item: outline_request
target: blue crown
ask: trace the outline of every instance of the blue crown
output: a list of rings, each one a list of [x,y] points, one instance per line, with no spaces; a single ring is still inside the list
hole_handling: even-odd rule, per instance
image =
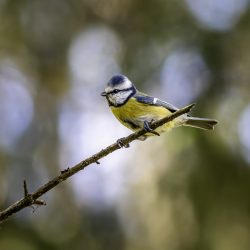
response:
[[[114,75],[110,80],[108,83],[108,85],[112,86],[116,86],[123,83],[126,79],[126,77],[122,75]]]

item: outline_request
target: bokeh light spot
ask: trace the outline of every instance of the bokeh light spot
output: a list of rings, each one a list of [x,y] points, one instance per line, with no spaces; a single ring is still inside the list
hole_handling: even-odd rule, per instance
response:
[[[250,121],[250,105],[248,105],[243,112],[240,118],[238,126],[238,131],[240,140],[243,146],[243,152],[246,159],[250,164],[250,131],[249,127]]]
[[[161,81],[163,88],[163,94],[165,92],[166,100],[178,106],[183,106],[197,98],[207,87],[210,74],[202,57],[198,51],[193,49],[189,50],[181,47],[168,55],[164,63],[163,68],[161,74]]]
[[[1,116],[0,124],[0,147],[6,150],[10,149],[11,147],[27,128],[30,123],[32,119],[33,113],[33,101],[30,93],[27,87],[28,85],[28,81],[25,77],[19,70],[16,65],[8,60],[0,61],[0,118]]]
[[[228,30],[234,27],[242,13],[247,8],[249,1],[247,0],[191,0],[186,0],[188,6],[191,12],[202,24],[208,28],[220,31]]]
[[[78,84],[87,84],[90,86],[93,84],[100,83],[105,79],[110,76],[110,74],[116,71],[119,71],[120,68],[117,62],[120,56],[122,48],[121,43],[116,34],[111,30],[105,27],[100,27],[96,26],[86,30],[79,34],[72,42],[69,52],[69,64],[73,79],[73,83]]]

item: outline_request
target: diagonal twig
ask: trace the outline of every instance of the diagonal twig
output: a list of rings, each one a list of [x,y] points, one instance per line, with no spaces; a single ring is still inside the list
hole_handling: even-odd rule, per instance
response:
[[[146,129],[142,129],[133,133],[126,137],[119,139],[119,142],[114,143],[102,150],[88,158],[82,161],[76,165],[61,172],[61,174],[55,177],[36,190],[34,193],[29,193],[27,187],[26,180],[23,185],[24,189],[24,197],[0,212],[0,223],[4,221],[9,217],[14,214],[26,207],[32,206],[33,204],[40,205],[47,205],[43,200],[39,200],[37,199],[56,186],[81,170],[82,170],[92,163],[96,163],[99,164],[99,160],[104,157],[117,150],[121,148],[120,147],[119,143],[123,145],[127,145],[141,136],[147,133]],[[191,104],[173,113],[169,116],[161,119],[150,124],[150,126],[153,130],[162,125],[169,122],[182,115],[189,112],[196,104]]]

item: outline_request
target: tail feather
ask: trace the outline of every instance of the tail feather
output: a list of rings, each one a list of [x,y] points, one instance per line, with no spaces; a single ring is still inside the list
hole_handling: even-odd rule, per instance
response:
[[[202,129],[209,130],[213,130],[215,125],[219,122],[213,119],[204,118],[190,117],[189,117],[189,118],[185,124],[187,126],[189,126]]]

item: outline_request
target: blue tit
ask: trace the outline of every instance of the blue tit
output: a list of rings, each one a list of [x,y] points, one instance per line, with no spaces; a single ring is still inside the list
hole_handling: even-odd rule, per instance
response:
[[[143,128],[147,130],[147,133],[139,138],[140,140],[144,140],[148,137],[154,135],[159,135],[164,132],[169,130],[169,129],[183,125],[211,131],[218,122],[213,119],[201,118],[193,117],[187,114],[182,115],[171,121],[153,130],[150,127],[150,123],[170,115],[179,109],[171,104],[138,91],[133,83],[124,75],[114,75],[109,81],[104,91],[100,94],[106,98],[112,112],[117,119],[125,126],[133,131],[139,130]]]

